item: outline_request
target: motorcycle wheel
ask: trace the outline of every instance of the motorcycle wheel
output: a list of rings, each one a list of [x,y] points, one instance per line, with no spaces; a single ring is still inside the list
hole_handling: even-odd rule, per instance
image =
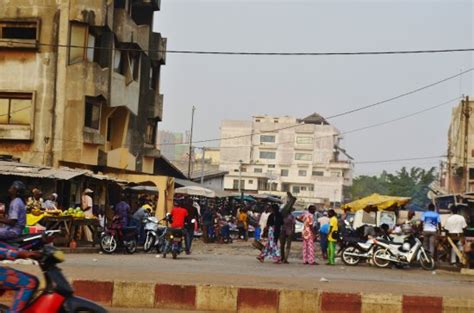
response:
[[[147,234],[147,235],[143,248],[145,252],[149,252],[153,247],[155,243],[155,239],[153,235]]]
[[[345,264],[350,266],[354,266],[358,265],[360,261],[360,257],[353,256],[351,255],[347,255],[346,253],[360,254],[360,250],[359,249],[355,247],[350,246],[345,248],[344,248],[341,253],[341,255],[342,259]]]
[[[178,253],[176,251],[172,251],[172,257],[173,259],[177,259]]]
[[[434,270],[436,267],[435,261],[434,260],[432,256],[428,254],[426,254],[426,258],[421,254],[419,259],[421,267],[425,270],[430,271]]]
[[[383,257],[390,257],[390,254],[387,249],[379,249],[374,253],[373,258],[373,262],[377,267],[382,268],[386,268],[389,266],[391,261],[384,259],[380,258]]]
[[[100,247],[103,252],[107,254],[111,254],[115,252],[117,248],[117,242],[114,236],[110,235],[111,234],[106,234],[101,237],[100,243]]]
[[[125,245],[126,252],[129,254],[134,254],[136,252],[137,248],[137,242],[134,240],[128,241]]]

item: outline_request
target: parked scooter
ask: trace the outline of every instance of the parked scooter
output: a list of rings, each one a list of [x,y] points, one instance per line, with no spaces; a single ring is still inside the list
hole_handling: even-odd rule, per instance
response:
[[[411,234],[405,241],[404,243],[398,243],[381,239],[375,239],[374,242],[377,248],[373,255],[373,262],[377,267],[384,268],[388,267],[392,263],[398,266],[403,266],[412,264],[418,261],[424,270],[434,270],[436,266],[434,259],[424,248],[422,243],[418,238]]]
[[[38,313],[73,312],[106,313],[105,309],[94,303],[82,298],[74,296],[74,292],[71,285],[68,282],[57,265],[65,260],[63,252],[58,250],[52,246],[47,245],[43,247],[40,258],[38,261],[40,267],[44,275],[46,283],[45,289],[35,298],[30,300],[26,308],[21,312],[26,313]],[[0,304],[0,312],[8,312],[9,308]]]
[[[375,247],[374,243],[374,239],[369,239],[366,241],[355,241],[347,244],[342,250],[341,255],[342,260],[346,265],[353,266],[357,265],[363,260],[367,261],[372,259],[376,245]]]
[[[110,227],[106,227],[104,232],[101,233],[100,241],[100,245],[101,249],[104,253],[111,254],[115,252],[119,246],[124,247],[127,253],[132,254],[136,252],[137,248],[137,244],[138,232],[136,227],[121,227],[118,219],[114,219]]]
[[[32,234],[22,235],[14,239],[7,240],[3,241],[7,244],[22,250],[36,251],[41,249],[44,245],[45,241],[49,243],[53,242],[55,235],[60,233],[60,230],[47,230],[37,234]]]
[[[155,217],[152,216],[144,218],[144,222],[145,240],[143,248],[145,252],[149,252],[155,247],[158,253],[162,253],[165,245],[165,239],[167,232],[168,228],[160,223],[166,220],[166,216],[163,220],[159,220]]]

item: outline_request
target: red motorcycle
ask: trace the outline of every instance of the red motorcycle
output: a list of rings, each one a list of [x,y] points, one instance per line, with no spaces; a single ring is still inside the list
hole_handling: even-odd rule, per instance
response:
[[[68,312],[75,313],[81,312],[98,313],[106,313],[107,311],[100,306],[92,302],[82,298],[74,296],[74,292],[72,287],[56,265],[64,261],[64,253],[51,246],[45,246],[41,252],[41,256],[38,261],[40,267],[44,275],[46,283],[45,289],[35,298],[31,299],[26,307],[20,312],[25,313],[64,313]],[[7,312],[9,308],[0,304],[0,313]]]

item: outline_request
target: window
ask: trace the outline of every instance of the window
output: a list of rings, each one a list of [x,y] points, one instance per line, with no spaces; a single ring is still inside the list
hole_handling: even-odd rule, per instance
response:
[[[313,137],[305,136],[297,136],[296,139],[296,143],[299,144],[312,144],[313,142]]]
[[[300,189],[302,191],[307,191],[307,187],[305,186],[301,186]]]
[[[324,176],[324,172],[322,171],[312,171],[312,176]]]
[[[312,159],[312,154],[308,153],[295,153],[295,160],[302,161],[311,161]]]
[[[156,122],[152,120],[149,120],[147,126],[145,136],[145,143],[151,145],[155,145],[156,131]]]
[[[30,125],[32,121],[32,114],[33,110],[32,95],[31,93],[0,93],[0,124],[21,125]]]
[[[248,182],[249,184],[253,184],[253,180],[249,180]]]
[[[260,138],[260,143],[275,143],[275,136],[273,135],[261,135]]]
[[[283,177],[287,177],[289,174],[289,170],[287,169],[282,169],[281,172],[281,176]]]
[[[233,182],[233,189],[235,190],[239,189],[239,180],[234,179]]]
[[[257,173],[262,173],[263,171],[263,169],[261,168],[254,168],[254,172]]]
[[[160,74],[160,67],[158,66],[152,66],[150,69],[150,76],[149,85],[149,89],[156,90],[158,89],[158,85]]]
[[[139,79],[140,57],[140,53],[136,51],[128,51],[116,50],[114,57],[114,71],[121,74],[125,76],[127,84],[133,81],[138,81]]]
[[[314,185],[310,185],[308,188],[309,191],[314,191]]]
[[[305,170],[299,170],[298,172],[298,176],[302,176],[303,177],[307,176],[307,171]]]
[[[277,191],[278,184],[276,183],[271,183],[270,190],[273,191]]]
[[[267,190],[267,179],[261,178],[259,178],[258,181],[258,187],[257,185],[258,190],[265,191]]]
[[[15,40],[13,39],[28,40],[36,40],[38,36],[38,21],[23,21],[17,20],[19,21],[0,21],[0,39],[10,39]]]
[[[260,151],[259,155],[261,159],[275,159],[276,157],[276,152],[270,151]]]
[[[247,168],[242,166],[241,168],[241,172],[247,172]]]
[[[108,142],[110,142],[112,139],[112,118],[109,117],[107,123],[107,137],[106,137]]]
[[[95,98],[90,97],[86,97],[85,106],[85,115],[84,126],[92,129],[99,130],[100,121],[101,101]]]
[[[331,177],[340,177],[341,175],[341,173],[339,172],[331,172],[330,175],[331,173]]]
[[[256,119],[255,122],[258,123],[262,120],[259,119]]]
[[[86,43],[89,43],[87,38],[88,32],[88,25],[80,23],[72,22],[70,28],[70,34],[69,43],[71,46],[69,49],[69,64],[72,64],[81,62],[85,59],[86,53],[86,48],[85,50]]]
[[[269,166],[268,164],[268,168],[275,168],[275,165],[274,164],[270,164]]]
[[[300,186],[294,186],[293,185],[292,190],[294,194],[298,194],[300,191]]]
[[[282,192],[286,192],[290,191],[290,185],[287,183],[283,183],[282,186]]]
[[[469,168],[469,179],[472,180],[474,179],[474,168]]]

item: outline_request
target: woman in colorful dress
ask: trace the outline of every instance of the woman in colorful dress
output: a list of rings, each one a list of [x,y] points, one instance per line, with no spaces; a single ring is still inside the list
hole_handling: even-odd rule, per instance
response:
[[[281,222],[282,218],[279,209],[278,205],[272,205],[272,212],[268,218],[267,225],[268,232],[268,236],[266,244],[257,258],[262,264],[266,258],[273,259],[277,263],[281,263],[280,251],[277,245],[278,240],[280,231],[279,227],[281,227]]]
[[[315,206],[310,205],[305,213],[298,219],[304,224],[303,231],[303,260],[304,264],[314,265],[318,264],[315,262],[314,243],[314,235],[313,228],[314,220]]]

